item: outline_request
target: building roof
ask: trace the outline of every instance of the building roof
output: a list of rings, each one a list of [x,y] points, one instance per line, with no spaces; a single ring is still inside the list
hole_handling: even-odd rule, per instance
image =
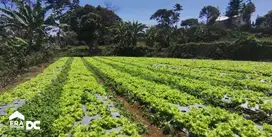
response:
[[[230,18],[226,16],[220,16],[215,20],[218,21],[224,21]],[[239,16],[235,15],[234,18],[238,17]]]
[[[215,20],[218,21],[223,21],[228,19],[230,17],[224,16],[220,16]]]

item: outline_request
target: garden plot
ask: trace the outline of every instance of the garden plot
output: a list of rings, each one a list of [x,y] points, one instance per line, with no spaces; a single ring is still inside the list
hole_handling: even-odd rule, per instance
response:
[[[31,80],[19,85],[11,90],[0,94],[0,131],[1,135],[38,136],[61,136],[66,137],[89,136],[130,136],[134,137],[141,136],[142,132],[138,125],[125,115],[116,107],[112,97],[105,89],[112,88],[120,96],[131,102],[139,104],[147,117],[155,125],[161,128],[164,133],[169,134],[174,134],[178,132],[185,132],[189,136],[212,136],[217,137],[222,136],[233,136],[237,137],[250,136],[259,136],[268,137],[272,136],[271,115],[272,106],[271,97],[266,91],[270,90],[271,77],[266,73],[271,72],[266,69],[254,72],[250,65],[258,66],[258,63],[253,63],[243,62],[245,68],[241,67],[234,69],[230,67],[238,64],[225,61],[221,62],[228,68],[220,68],[218,60],[215,66],[204,65],[203,63],[212,64],[211,62],[194,60],[193,63],[189,60],[166,59],[146,58],[104,57],[91,57],[79,58],[75,58],[62,58],[48,67],[44,72]],[[13,130],[8,127],[9,122],[7,117],[16,111],[20,111],[28,119],[32,121],[37,120],[41,122],[40,127],[42,130],[29,131],[19,130]],[[259,68],[264,68],[262,63]],[[251,114],[250,110],[256,112]]]
[[[225,133],[225,135],[232,136],[271,136],[271,126],[267,120],[262,119],[268,123],[263,123],[262,128],[260,128],[257,124],[250,120],[245,119],[243,116],[218,107],[213,107],[213,105],[219,106],[221,105],[214,102],[212,103],[204,98],[214,98],[213,95],[218,95],[218,103],[220,103],[226,94],[223,94],[217,91],[233,93],[238,94],[233,98],[228,98],[232,101],[240,96],[243,97],[243,94],[247,91],[232,91],[227,88],[223,90],[212,89],[212,86],[208,85],[209,81],[202,84],[207,84],[203,90],[218,92],[215,94],[209,94],[212,93],[201,91],[201,86],[192,83],[192,79],[185,79],[189,81],[178,82],[184,78],[176,78],[175,75],[169,75],[169,77],[165,77],[167,75],[139,67],[130,65],[132,60],[128,61],[126,65],[118,62],[116,58],[108,57],[107,59],[98,57],[94,58],[85,58],[89,63],[89,64],[99,75],[105,79],[106,83],[111,85],[121,94],[129,99],[133,99],[142,103],[146,109],[148,109],[154,118],[154,122],[163,125],[171,121],[173,127],[178,127],[180,130],[186,128],[190,135],[203,136],[222,136],[221,133]],[[260,92],[250,92],[246,95],[251,96],[270,97]],[[132,58],[134,63],[141,65],[141,61],[137,61],[137,58]],[[198,104],[202,105],[209,104],[205,107],[191,107]],[[184,88],[177,88],[179,84],[183,84]],[[200,88],[200,89],[194,91],[195,86]],[[263,103],[268,107],[268,103]],[[236,123],[230,125],[229,123]],[[202,98],[200,100],[196,98]],[[206,96],[203,95],[205,92]],[[242,105],[243,103],[237,104]]]

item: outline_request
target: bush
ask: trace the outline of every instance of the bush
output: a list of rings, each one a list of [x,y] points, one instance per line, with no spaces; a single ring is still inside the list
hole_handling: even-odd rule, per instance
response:
[[[122,56],[132,56],[136,57],[143,56],[150,56],[154,55],[154,49],[150,47],[144,46],[127,46],[125,47],[115,47],[113,51],[113,55]]]
[[[272,38],[271,37],[267,38],[257,39],[257,42],[260,44],[267,46],[271,46],[272,48]]]
[[[57,51],[53,48],[44,48],[40,51],[36,52],[27,52],[27,45],[24,45],[16,41],[12,41],[8,43],[0,43],[0,63],[2,64],[0,68],[0,88],[5,86],[19,74],[21,74],[27,71],[30,67],[38,65],[42,63],[50,61],[54,56]]]
[[[247,32],[242,32],[238,30],[233,30],[225,29],[214,26],[198,25],[200,26],[195,26],[187,29],[183,28],[179,29],[182,31],[183,35],[183,37],[179,38],[178,43],[180,44],[190,42],[212,42],[226,40],[231,40],[240,38],[242,36],[249,36],[253,35]]]
[[[253,39],[252,38],[241,40],[242,38],[236,41],[232,42],[226,42],[204,43],[190,43],[174,45],[168,48],[168,57],[189,58],[202,58],[217,59],[221,59],[242,60],[251,60],[255,61],[262,60],[268,61],[268,60],[272,61],[272,47],[268,46],[263,43],[260,43]]]
[[[78,57],[82,57],[87,56],[89,55],[89,51],[87,50],[89,50],[88,46],[68,46],[67,48],[63,49],[62,48],[62,53],[58,55],[60,56],[63,57],[61,56],[76,57],[74,56]]]

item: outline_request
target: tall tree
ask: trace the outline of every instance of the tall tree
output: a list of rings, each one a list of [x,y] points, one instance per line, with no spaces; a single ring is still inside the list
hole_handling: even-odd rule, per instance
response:
[[[266,14],[263,16],[258,16],[255,22],[255,26],[260,27],[258,28],[272,29],[272,10],[270,11]]]
[[[244,4],[243,9],[243,13],[242,14],[244,23],[245,21],[247,25],[251,25],[251,17],[254,12],[255,12],[256,8],[254,3],[249,0],[250,1],[246,4]]]
[[[172,32],[174,32],[174,30],[177,30],[176,27],[174,27],[175,24],[179,22],[180,18],[180,11],[182,11],[183,10],[181,5],[180,4],[176,4],[173,9],[170,10],[166,9],[160,9],[155,12],[150,18],[152,20],[156,20],[158,23],[157,27],[159,28],[158,35],[158,36],[160,40],[161,46],[165,47],[169,47],[171,43],[171,40]]]
[[[272,29],[272,10],[268,12],[264,17],[265,18],[264,25],[267,29],[268,28]]]
[[[139,37],[144,35],[144,30],[146,27],[147,26],[137,21],[130,22],[130,21],[128,22],[121,22],[116,25],[112,30],[115,35],[115,41],[118,41],[119,46],[123,47],[126,46],[137,46],[137,42],[139,38]]]
[[[114,5],[110,2],[105,2],[104,4],[106,9],[109,9],[107,10],[115,12],[119,11],[119,7]]]
[[[243,0],[230,0],[230,1],[227,8],[226,12],[226,16],[229,17],[228,22],[228,27],[231,27],[235,24],[233,24],[233,20],[235,16],[239,16],[243,9]]]
[[[201,18],[205,17],[206,19],[206,24],[207,24],[211,25],[215,23],[215,20],[219,17],[220,13],[219,9],[213,6],[210,5],[208,6],[203,7],[201,11],[200,12],[199,18]]]
[[[79,35],[79,39],[84,41],[88,43],[89,49],[90,53],[92,49],[95,45],[96,46],[99,35],[98,31],[101,26],[101,18],[98,14],[92,13],[88,13],[90,14],[84,15],[80,18],[79,25],[78,33],[82,35]]]
[[[177,4],[173,7],[175,8],[170,10],[164,9],[160,9],[155,12],[150,18],[152,20],[156,20],[159,24],[161,26],[171,26],[178,22],[179,22],[180,14],[179,12],[182,10],[183,10],[181,5],[179,4]]]
[[[79,6],[75,8],[75,9],[64,14],[62,18],[61,16],[60,22],[64,24],[68,24],[70,26],[70,30],[71,30],[77,33],[77,34],[79,38],[82,34],[78,31],[79,29],[79,25],[78,25],[81,18],[81,17],[90,13],[94,13],[100,16],[100,22],[101,26],[99,27],[98,34],[99,32],[98,44],[106,44],[110,42],[112,42],[112,35],[110,30],[114,25],[118,24],[121,20],[121,18],[112,11],[100,6],[95,7],[91,5],[86,5],[83,7]]]
[[[261,27],[261,26],[265,21],[265,17],[261,16],[259,16],[256,18],[255,25],[255,26],[260,27]]]
[[[199,24],[198,21],[199,20],[195,18],[192,18],[184,20],[181,22],[181,26],[187,27],[190,26],[188,27],[194,26]]]
[[[156,27],[149,27],[146,31],[145,35],[146,41],[146,45],[150,47],[153,47],[155,45],[157,34],[158,36],[158,29],[157,31]]]
[[[99,14],[101,17],[101,23],[102,25],[100,29],[99,30],[100,36],[98,42],[103,45],[103,44],[107,44],[111,42],[111,33],[110,28],[114,26],[116,24],[121,21],[121,18],[115,14],[115,12],[107,8],[108,7],[97,6],[95,10],[95,13]]]
[[[114,35],[114,40],[117,44],[118,43],[119,46],[126,46],[131,44],[131,36],[128,36],[128,23],[126,22],[120,22],[117,24],[112,28],[111,29],[111,30]]]
[[[130,33],[131,31],[132,39],[132,44],[133,46],[137,46],[138,37],[142,34],[144,34],[144,30],[146,27],[147,26],[143,24],[138,22],[139,21],[134,21],[132,22],[128,22],[129,28],[128,26]]]
[[[170,46],[171,46],[171,44],[177,41],[177,37],[180,35],[178,35],[179,31],[177,26],[173,26],[175,27],[164,27],[166,28],[157,27],[158,31],[157,36],[158,42],[159,42],[161,47],[166,48]]]
[[[79,0],[42,0],[47,4],[48,4],[52,5],[54,10],[58,10],[61,9],[70,8],[72,9],[76,7],[77,6],[79,6]]]
[[[16,11],[16,10],[0,8],[1,14],[7,18],[8,18],[8,22],[2,25],[6,27],[11,26],[21,30],[21,32],[25,32],[26,39],[28,39],[28,43],[30,51],[31,50],[37,50],[40,48],[43,37],[45,33],[45,30],[46,26],[51,25],[55,25],[54,19],[55,15],[56,14],[49,14],[47,17],[48,12],[52,7],[52,5],[47,5],[43,7],[41,1],[37,0],[37,3],[33,4],[36,6],[32,7],[23,2],[15,1],[16,6],[20,10]]]

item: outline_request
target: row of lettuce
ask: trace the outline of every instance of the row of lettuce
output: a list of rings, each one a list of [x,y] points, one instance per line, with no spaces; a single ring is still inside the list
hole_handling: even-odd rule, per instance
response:
[[[248,89],[258,91],[260,91],[271,94],[272,88],[271,82],[272,78],[268,76],[265,76],[258,72],[254,71],[249,73],[245,72],[234,71],[230,71],[232,64],[228,70],[227,63],[222,62],[222,66],[224,66],[227,68],[222,69],[212,66],[208,67],[204,65],[199,67],[200,64],[194,65],[192,61],[190,60],[160,59],[140,58],[136,60],[132,58],[124,58],[118,57],[120,58],[107,58],[116,61],[122,61],[126,63],[132,61],[139,66],[148,68],[154,70],[178,75],[195,79],[203,80],[207,80],[211,81],[211,84],[218,84],[231,86],[238,89]],[[263,68],[263,67],[258,68],[255,64],[250,67],[255,67],[257,71]],[[181,62],[191,62],[191,65],[185,65]],[[243,65],[242,61],[239,63]],[[209,61],[212,62],[218,62],[216,61]],[[233,65],[234,68],[238,67]],[[244,64],[248,64],[245,61]],[[248,67],[243,66],[246,68]]]
[[[139,58],[142,60],[152,60],[156,62],[162,62],[167,63],[172,65],[183,66],[187,66],[197,68],[212,68],[222,70],[238,72],[249,73],[253,74],[255,73],[260,74],[266,76],[271,76],[272,74],[272,68],[271,63],[267,62],[262,62],[244,61],[240,61],[220,60],[208,60],[188,59],[184,59],[166,58]]]
[[[132,137],[140,136],[138,132],[136,124],[130,122],[129,118],[123,117],[118,118],[110,116],[110,111],[101,101],[96,98],[95,94],[98,94],[102,96],[108,95],[102,85],[98,84],[96,79],[92,72],[86,68],[80,58],[62,58],[51,65],[41,74],[27,82],[19,85],[10,91],[0,94],[1,104],[7,104],[13,100],[22,99],[26,100],[26,104],[19,108],[18,111],[25,115],[27,120],[37,121],[41,121],[41,130],[32,130],[28,131],[24,130],[16,130],[9,128],[8,116],[14,112],[14,109],[8,109],[6,116],[0,116],[0,123],[3,123],[7,126],[0,126],[0,136],[61,136],[115,136],[119,135],[128,136],[134,136]],[[87,124],[82,122],[85,116],[89,118],[96,115],[100,115],[96,119],[90,120]],[[118,130],[111,130],[119,127],[123,127]]]
[[[10,91],[0,95],[1,100],[1,104],[7,104],[15,100],[25,99],[28,103],[18,109],[30,120],[41,120],[41,131],[17,131],[11,130],[6,126],[0,127],[0,134],[17,135],[23,136],[30,135],[37,136],[41,135],[68,136],[115,136],[120,135],[139,136],[136,125],[132,123],[125,117],[119,118],[115,118],[111,117],[110,112],[104,104],[94,96],[98,94],[103,96],[107,95],[103,86],[98,84],[92,71],[86,68],[86,66],[96,71],[99,76],[104,79],[107,85],[115,87],[116,91],[131,100],[137,100],[148,109],[152,113],[151,117],[153,122],[166,128],[170,126],[179,129],[187,129],[190,134],[201,136],[271,136],[272,130],[272,126],[264,123],[260,129],[254,122],[245,119],[240,115],[226,111],[226,110],[209,106],[205,106],[205,100],[200,100],[193,96],[191,92],[180,92],[180,88],[176,89],[167,85],[171,84],[176,85],[175,80],[179,80],[173,75],[163,78],[166,73],[157,71],[153,72],[151,68],[143,68],[146,64],[129,60],[130,65],[124,64],[120,62],[113,62],[114,58],[107,59],[99,58],[85,58],[83,63],[80,58],[63,58],[48,67],[44,72],[31,80],[20,85]],[[92,121],[88,125],[84,125],[80,122],[84,115],[92,116],[99,115],[101,117]],[[0,123],[8,124],[8,116],[16,110],[9,108],[6,116],[1,116]],[[117,132],[106,132],[119,127],[123,127]],[[183,113],[179,107],[187,108],[189,110]],[[86,106],[88,113],[84,113],[83,106]],[[256,92],[256,97],[263,92]],[[138,64],[139,66],[132,66]]]
[[[1,101],[1,105],[5,105],[10,103],[15,100],[25,100],[27,103],[17,110],[22,113],[27,117],[26,115],[36,114],[40,112],[43,106],[38,106],[43,102],[39,100],[40,98],[45,97],[46,91],[53,91],[51,88],[55,87],[57,82],[61,80],[60,77],[63,76],[69,67],[69,65],[72,60],[71,58],[62,58],[49,66],[49,67],[44,70],[44,72],[35,77],[28,81],[17,86],[9,91],[0,94]],[[0,132],[1,136],[7,135],[19,135],[23,136],[26,134],[12,131],[13,130],[9,128],[9,116],[16,111],[13,107],[9,107],[6,111],[6,115],[2,116],[0,116],[0,123],[4,124],[6,126],[1,126],[0,128]],[[37,121],[37,118],[36,120],[32,117],[28,117],[28,120],[32,120]],[[50,110],[52,109],[50,108],[45,108]],[[35,103],[39,103],[36,105],[35,107]]]
[[[21,84],[12,89],[12,91],[8,91],[1,94],[0,99],[0,104],[7,104],[17,99],[17,100],[24,99],[30,99],[37,95],[40,92],[44,90],[47,86],[51,84],[52,80],[56,78],[59,73],[60,73],[68,59],[69,58],[62,58],[52,64],[44,70],[44,72],[38,75],[34,78]]]
[[[60,117],[54,121],[54,124],[53,124],[56,135],[63,136],[67,137],[70,131],[71,136],[114,136],[121,135],[138,136],[137,126],[124,117],[118,118],[112,117],[108,108],[104,105],[102,101],[98,100],[95,95],[98,94],[102,96],[108,95],[102,85],[98,84],[96,79],[92,72],[87,69],[83,63],[80,58],[75,58],[71,66],[71,69],[68,74],[68,78],[67,82],[64,86],[60,100]],[[99,115],[99,118],[93,120],[87,125],[82,124],[81,121],[85,114],[86,115],[90,117]],[[106,130],[110,130],[119,127],[123,127],[120,131],[116,132],[113,131],[108,133],[107,134]],[[84,112],[83,106],[86,106],[86,114]]]
[[[164,127],[171,126],[177,129],[187,129],[190,134],[198,136],[268,136],[272,136],[272,126],[265,123],[259,128],[252,120],[247,120],[242,116],[225,110],[218,107],[209,106],[205,106],[205,102],[195,97],[188,92],[182,92],[179,90],[167,85],[172,80],[180,80],[175,83],[184,84],[181,78],[177,79],[172,75],[168,77],[160,77],[166,74],[155,74],[148,70],[127,65],[122,65],[120,63],[105,59],[99,58],[84,58],[89,66],[98,73],[100,77],[110,86],[114,87],[117,92],[131,100],[140,102],[152,115],[150,116],[154,123],[156,123]],[[187,81],[183,87],[191,88],[190,86],[194,86],[191,81]],[[181,108],[187,108],[187,111],[182,111]],[[130,61],[134,63],[136,59]],[[166,82],[163,84],[157,82],[159,82]],[[187,87],[186,84],[191,84]],[[157,81],[154,79],[157,77]]]
[[[101,62],[105,63],[125,72],[129,73],[134,76],[150,81],[152,81],[163,84],[168,85],[181,91],[190,94],[203,100],[215,106],[219,106],[224,107],[230,109],[235,109],[240,106],[239,112],[240,111],[249,109],[253,111],[251,114],[250,111],[244,111],[251,115],[252,113],[252,117],[257,118],[262,121],[267,121],[268,123],[271,119],[272,109],[272,98],[266,94],[262,92],[254,91],[243,89],[244,90],[233,89],[233,87],[217,84],[219,85],[213,85],[209,80],[205,80],[194,79],[189,77],[183,76],[179,76],[175,74],[160,71],[156,71],[158,68],[146,68],[138,64],[142,62],[134,59],[133,63],[128,63],[132,61],[132,60],[123,63],[119,61],[106,58],[94,58]],[[189,71],[187,75],[192,75]],[[255,116],[256,112],[260,115]]]

